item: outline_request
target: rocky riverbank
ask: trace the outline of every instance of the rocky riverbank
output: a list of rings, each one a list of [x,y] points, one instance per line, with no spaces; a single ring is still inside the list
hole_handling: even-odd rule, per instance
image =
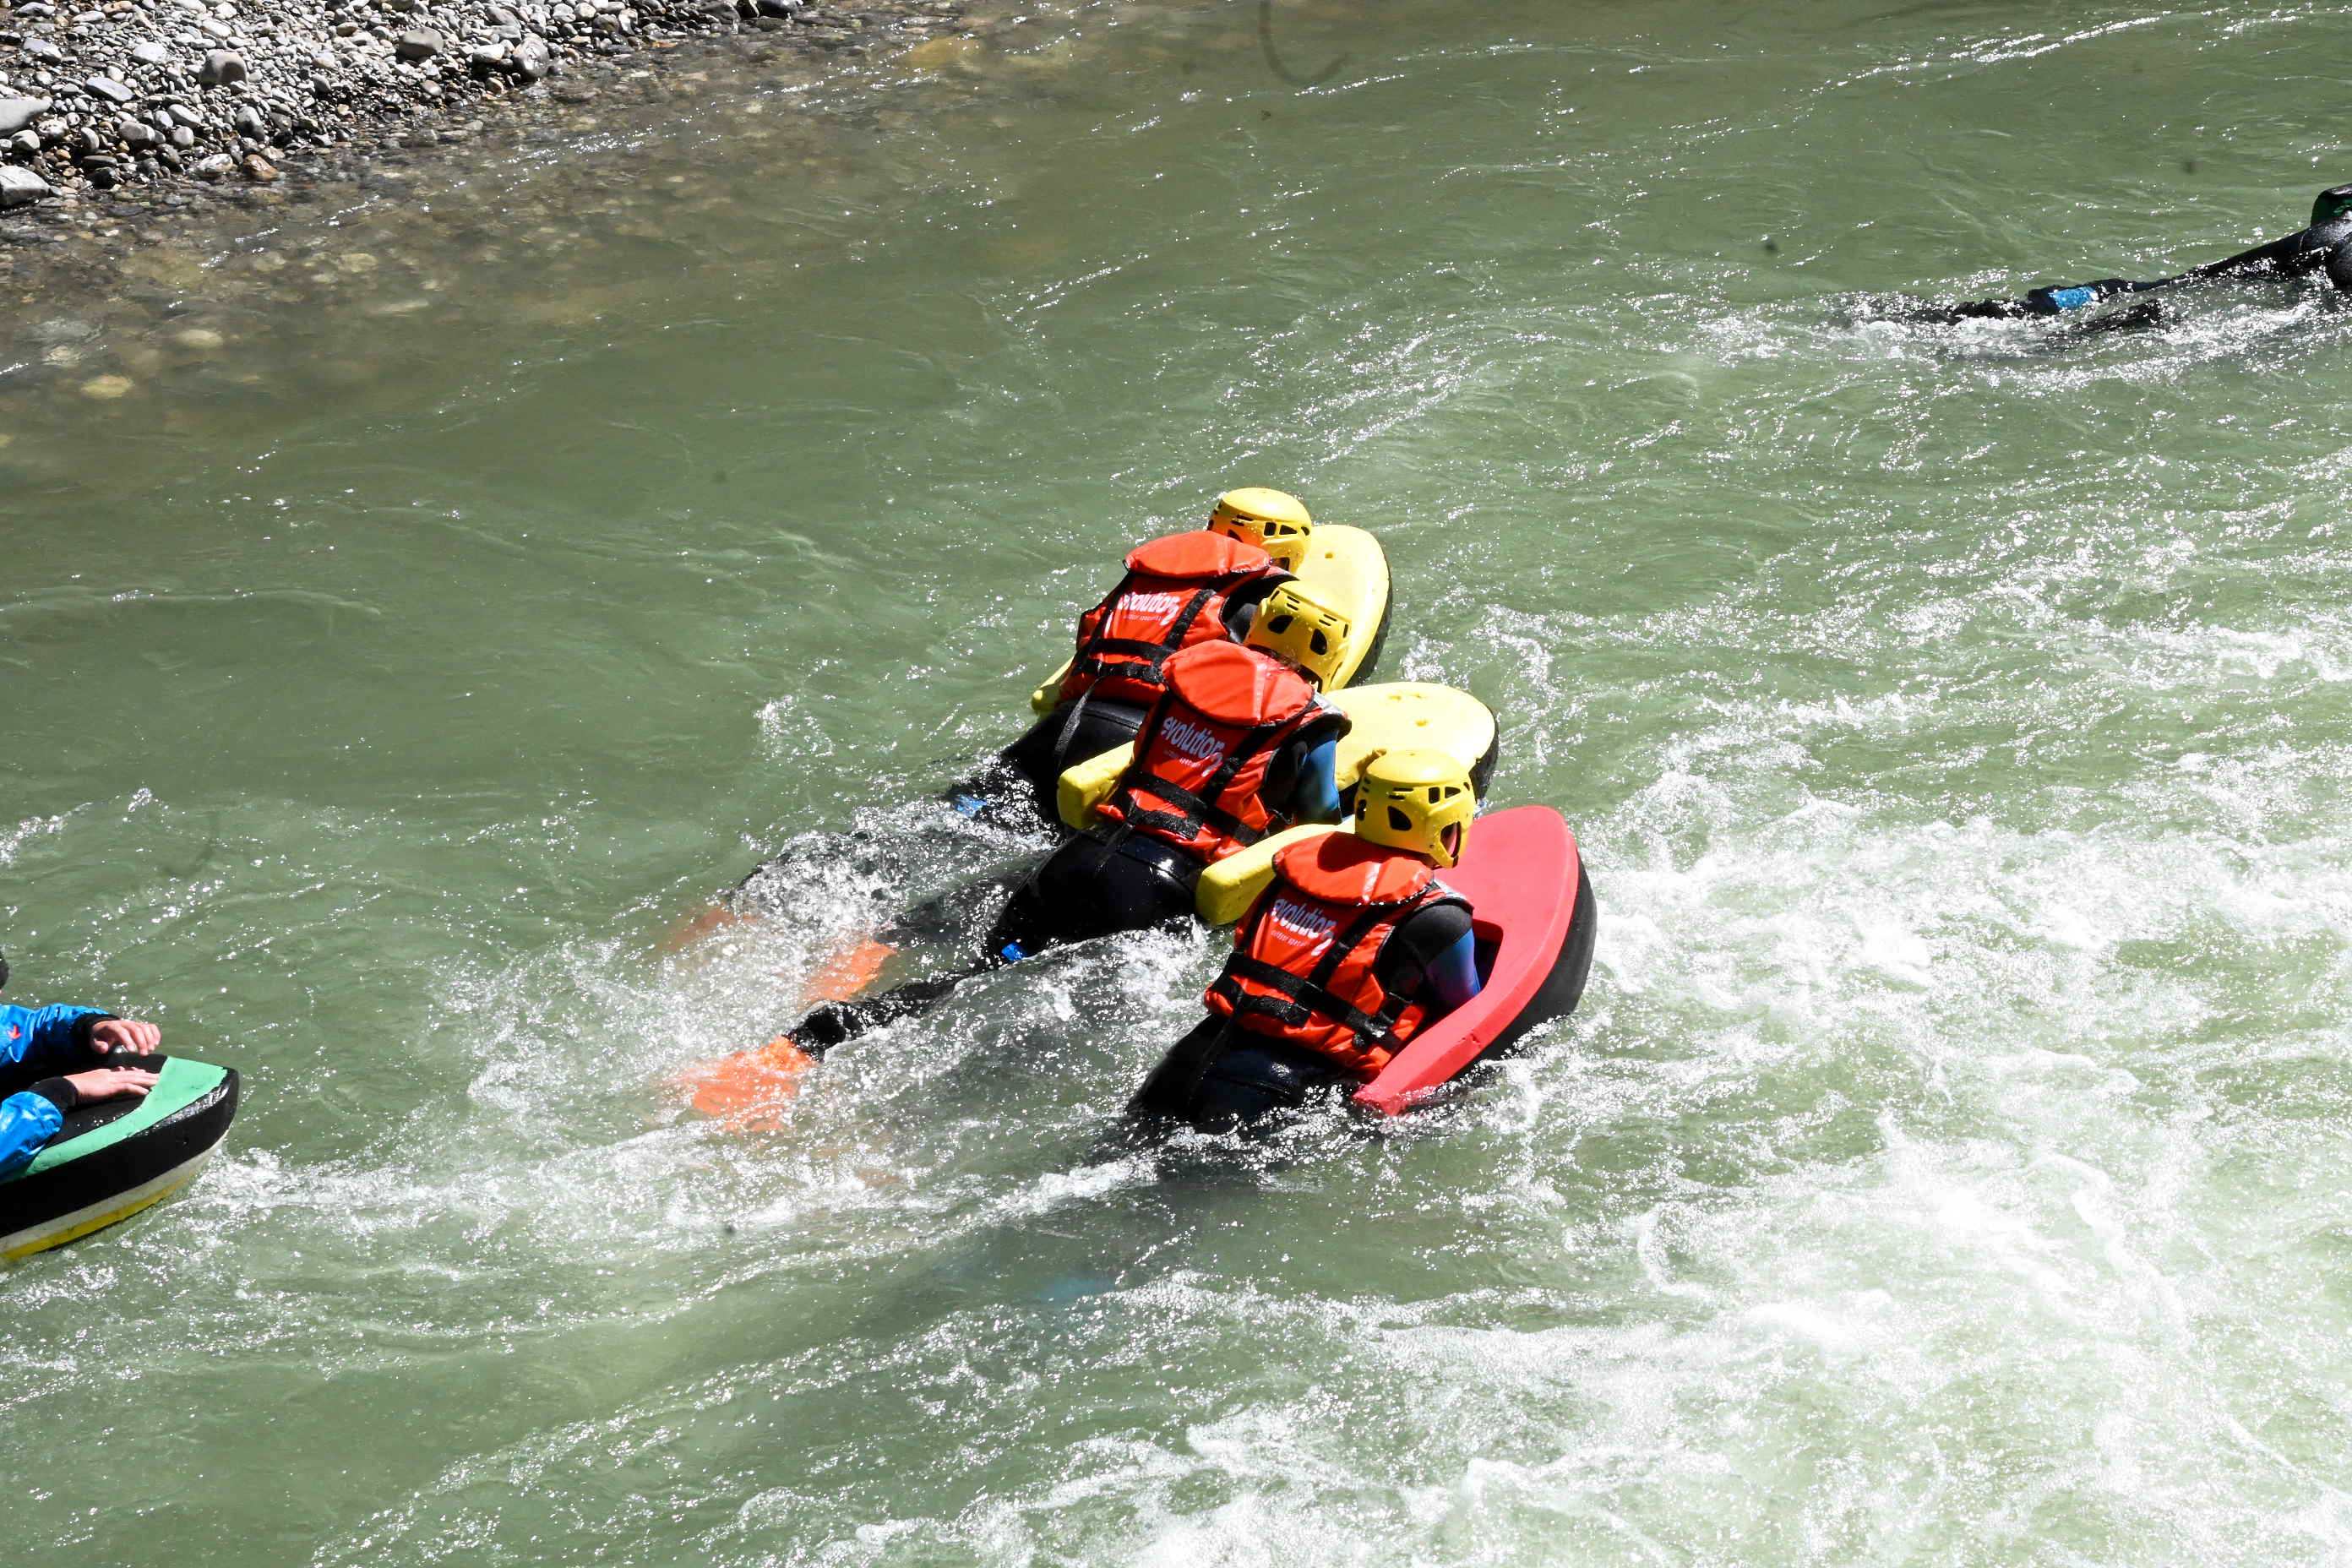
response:
[[[545,90],[571,67],[709,35],[764,30],[780,45],[814,55],[862,55],[884,41],[911,42],[959,30],[961,0],[873,0],[852,8],[807,0],[0,0],[0,244],[41,237],[27,216],[74,227],[85,220],[74,197],[142,188],[272,183],[288,163],[396,142],[421,146],[472,121],[489,100]]]
[[[285,423],[331,408],[401,411],[401,420],[500,389],[451,382],[452,342],[498,342],[502,375],[697,322],[717,300],[795,295],[814,271],[884,261],[856,237],[873,212],[896,206],[969,226],[979,265],[1027,265],[1081,241],[1052,226],[1005,216],[1004,204],[1028,177],[970,173],[966,152],[1058,99],[1097,96],[1094,42],[1128,13],[1046,0],[1028,11],[950,17],[948,28],[870,26],[830,50],[802,23],[740,26],[679,45],[580,58],[535,89],[457,104],[318,150],[278,151],[278,180],[131,179],[104,189],[70,188],[0,217],[0,519],[24,496],[55,491],[106,505],[123,444],[270,443]],[[1202,43],[1178,33],[1162,51],[1171,71],[1193,58],[1240,57],[1247,35]]]

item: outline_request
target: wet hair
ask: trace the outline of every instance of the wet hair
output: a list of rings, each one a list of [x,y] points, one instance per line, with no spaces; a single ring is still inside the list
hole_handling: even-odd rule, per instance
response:
[[[2352,211],[2352,183],[2329,187],[2318,193],[2313,204],[2310,226],[2315,227]]]

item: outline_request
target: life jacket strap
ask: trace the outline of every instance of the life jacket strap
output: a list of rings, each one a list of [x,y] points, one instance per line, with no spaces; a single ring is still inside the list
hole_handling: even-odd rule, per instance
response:
[[[1428,901],[1429,889],[1407,901],[1368,906],[1332,939],[1313,971],[1305,977],[1240,951],[1254,942],[1258,926],[1275,901],[1273,896],[1263,897],[1225,969],[1210,989],[1233,1005],[1236,1016],[1256,1012],[1286,1026],[1296,1026],[1318,1015],[1349,1030],[1381,1066],[1403,1044],[1393,1034],[1394,1024],[1410,1001],[1401,991],[1388,996],[1378,1013],[1368,1014],[1330,992],[1328,987],[1338,969],[1370,932],[1397,909]],[[1271,997],[1243,991],[1237,982],[1245,979],[1276,994]]]
[[[1078,648],[1073,661],[1073,676],[1140,675],[1155,686],[1160,682],[1163,665],[1183,646],[1188,634],[1206,605],[1218,595],[1215,585],[1196,590],[1190,597],[1163,638],[1156,641],[1095,636]],[[1105,623],[1110,619],[1108,609],[1126,595],[1131,581],[1130,574],[1105,602]],[[1144,669],[1139,672],[1127,666],[1107,663],[1105,656],[1119,656],[1143,661]]]
[[[1124,818],[1133,826],[1164,830],[1189,840],[1204,826],[1213,826],[1243,846],[1255,843],[1275,828],[1258,829],[1213,802],[1151,772],[1124,788],[1119,805]],[[1140,804],[1135,794],[1139,789],[1175,808],[1164,810]],[[1269,816],[1278,821],[1287,820],[1270,811]]]

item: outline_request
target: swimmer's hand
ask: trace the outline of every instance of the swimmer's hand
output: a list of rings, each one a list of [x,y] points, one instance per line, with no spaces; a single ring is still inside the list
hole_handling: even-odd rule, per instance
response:
[[[101,1056],[119,1050],[127,1054],[153,1055],[160,1042],[160,1027],[149,1022],[115,1018],[100,1021],[91,1027],[89,1037],[94,1050]]]
[[[154,1071],[127,1067],[92,1069],[66,1076],[64,1081],[73,1088],[79,1102],[99,1101],[123,1097],[144,1097],[158,1080],[159,1074]]]

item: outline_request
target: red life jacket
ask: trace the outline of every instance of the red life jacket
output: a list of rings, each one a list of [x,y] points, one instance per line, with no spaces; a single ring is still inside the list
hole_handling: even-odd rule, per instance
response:
[[[1424,858],[1342,832],[1291,846],[1276,857],[1274,879],[1237,928],[1234,952],[1206,994],[1207,1005],[1244,1030],[1322,1053],[1367,1076],[1378,1072],[1426,1020],[1420,1002],[1387,992],[1374,968],[1383,944],[1401,923],[1422,910],[1448,901],[1467,909],[1467,901],[1439,880],[1433,867]]]
[[[1186,648],[1167,662],[1164,690],[1139,732],[1134,757],[1099,814],[1109,819],[1213,862],[1287,824],[1287,816],[1270,808],[1261,795],[1267,773],[1278,752],[1309,724],[1339,717],[1318,697],[1313,685],[1286,662],[1261,651],[1225,640]]]
[[[1244,584],[1289,576],[1262,548],[1203,530],[1157,538],[1138,547],[1126,558],[1127,574],[1109,595],[1079,620],[1075,657],[1058,694],[1065,702],[1090,691],[1103,699],[1148,705],[1160,696],[1165,662],[1182,648],[1211,640],[1230,640],[1223,619],[1230,595]]]

